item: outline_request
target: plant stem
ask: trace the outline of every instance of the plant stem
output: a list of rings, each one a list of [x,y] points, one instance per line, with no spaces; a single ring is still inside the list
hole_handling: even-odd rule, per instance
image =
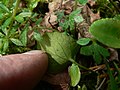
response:
[[[93,71],[92,70],[81,65],[74,60],[73,59],[69,59],[69,61],[77,65],[81,68],[89,71]]]
[[[13,13],[11,17],[11,21],[10,26],[8,32],[9,35],[9,32],[11,29],[12,28],[14,19],[18,9],[20,2],[20,0],[17,0],[16,3],[16,5],[13,11]]]

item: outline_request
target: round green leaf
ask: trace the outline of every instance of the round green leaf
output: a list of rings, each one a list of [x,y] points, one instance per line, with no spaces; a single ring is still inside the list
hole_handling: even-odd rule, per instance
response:
[[[89,30],[92,35],[99,41],[105,45],[109,46],[110,47],[116,48],[120,48],[120,20],[110,19],[100,19],[102,20],[95,21],[91,26]]]
[[[75,58],[76,54],[79,49],[77,48],[79,47],[75,40],[70,36],[67,35],[63,33],[55,32],[51,32],[53,33],[48,33],[44,34],[41,41],[40,40],[41,49],[47,52],[50,56],[51,57],[52,61],[49,61],[50,63],[49,62],[49,67],[51,71],[51,72],[56,70],[57,72],[58,68],[60,71],[61,67],[63,70],[63,66],[62,68],[61,65],[65,65],[65,68],[67,63],[68,65],[69,59],[74,58]],[[56,61],[54,61],[52,60],[54,60]]]
[[[90,39],[88,38],[81,38],[76,42],[80,45],[87,45],[90,41]]]

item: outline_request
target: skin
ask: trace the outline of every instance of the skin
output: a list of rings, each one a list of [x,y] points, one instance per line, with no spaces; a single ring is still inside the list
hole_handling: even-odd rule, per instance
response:
[[[33,51],[22,54],[16,54],[4,56],[0,57],[0,90],[32,90],[37,84],[41,79],[45,73],[47,69],[48,63],[48,58],[46,54],[44,52],[37,50],[38,51]]]

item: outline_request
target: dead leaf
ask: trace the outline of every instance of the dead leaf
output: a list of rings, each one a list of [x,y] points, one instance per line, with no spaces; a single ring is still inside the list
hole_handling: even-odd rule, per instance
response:
[[[55,75],[51,74],[46,74],[43,78],[42,80],[47,82],[53,85],[57,85],[61,86],[62,90],[68,90],[69,82],[70,84],[70,79],[69,75],[67,71],[66,71],[59,73]]]
[[[95,5],[95,0],[88,0],[88,2],[90,5],[91,6]]]

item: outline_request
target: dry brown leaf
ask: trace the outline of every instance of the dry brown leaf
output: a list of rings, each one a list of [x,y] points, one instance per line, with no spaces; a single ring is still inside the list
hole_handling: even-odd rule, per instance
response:
[[[90,5],[91,6],[95,5],[95,0],[88,0],[88,2]]]
[[[43,81],[45,81],[53,85],[60,85],[62,89],[63,90],[68,90],[68,86],[70,82],[70,78],[67,71],[65,71],[60,73],[59,73],[55,75],[51,74],[47,74],[43,77]]]
[[[109,61],[116,60],[118,60],[118,53],[115,49],[111,48],[109,48],[110,54],[110,56]]]
[[[96,20],[100,19],[100,13],[99,12],[95,13],[91,12],[90,15],[90,22],[92,23]]]

